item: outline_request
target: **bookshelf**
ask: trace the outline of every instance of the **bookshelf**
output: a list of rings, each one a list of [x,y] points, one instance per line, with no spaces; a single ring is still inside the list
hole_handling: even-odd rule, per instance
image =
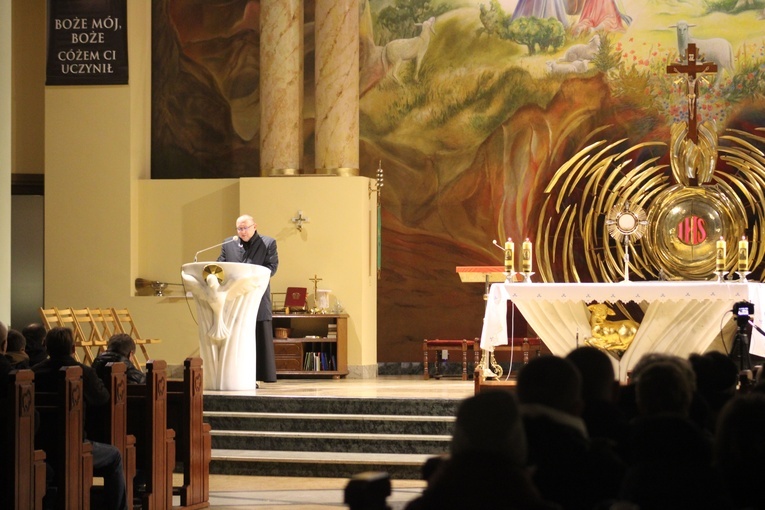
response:
[[[277,376],[328,377],[339,378],[348,374],[347,363],[347,332],[348,314],[273,314],[274,338],[274,349],[276,362]],[[277,338],[276,333],[277,328],[286,328],[288,338]]]

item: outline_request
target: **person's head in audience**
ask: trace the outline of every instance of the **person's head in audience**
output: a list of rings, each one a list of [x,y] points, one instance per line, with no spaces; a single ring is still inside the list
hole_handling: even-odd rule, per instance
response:
[[[7,326],[0,320],[0,354],[5,353],[6,349],[7,338],[8,330]]]
[[[23,328],[21,332],[24,336],[26,340],[26,351],[37,350],[44,350],[45,347],[44,342],[46,334],[45,328],[40,323],[31,323]]]
[[[641,415],[673,414],[687,417],[689,413],[694,391],[686,373],[681,368],[677,362],[668,359],[661,361],[656,361],[641,369],[635,380],[636,390],[636,401],[638,409]]]
[[[738,382],[738,369],[734,361],[724,354],[717,351],[712,351],[702,354],[693,354],[688,358],[696,377],[696,389],[715,413],[731,398],[735,395]]]
[[[651,352],[643,355],[637,362],[632,369],[630,383],[635,382],[642,372],[651,365],[658,362],[667,362],[675,364],[690,385],[694,393],[696,390],[696,377],[692,367],[688,360],[675,355],[657,352]]]
[[[719,416],[715,433],[714,454],[716,465],[736,505],[736,508],[759,509],[765,508],[763,501],[761,487],[762,480],[765,475],[765,405],[765,395],[758,392],[751,392],[731,398],[723,407]]]
[[[582,379],[582,394],[584,401],[603,401],[612,402],[616,398],[618,387],[612,363],[608,354],[598,348],[587,346],[583,346],[575,349],[567,355],[566,359],[572,362],[578,369]]]
[[[7,339],[6,352],[10,353],[14,352],[19,353],[24,351],[26,343],[24,336],[18,331],[14,329],[10,329],[7,335]]]
[[[756,468],[760,471],[765,470],[765,423],[765,395],[758,393],[751,393],[731,399],[723,408],[719,416],[715,439],[715,458],[725,467],[734,467],[751,469]]]
[[[484,453],[488,457],[495,455],[501,456],[504,462],[508,462],[517,467],[525,466],[527,457],[527,447],[523,424],[516,398],[509,392],[502,390],[486,390],[464,400],[458,408],[451,446],[451,454],[456,457],[462,454]]]
[[[50,358],[55,359],[67,358],[74,353],[74,342],[72,330],[65,327],[53,327],[46,335],[45,341],[46,345],[46,349]]]
[[[581,414],[583,404],[581,396],[581,377],[577,368],[571,361],[552,355],[536,357],[521,369],[518,376],[517,391],[518,398],[522,404],[538,404],[577,416]]]
[[[112,335],[108,341],[107,350],[117,354],[127,359],[136,351],[136,345],[134,339],[129,334],[123,333],[117,333],[119,334]]]

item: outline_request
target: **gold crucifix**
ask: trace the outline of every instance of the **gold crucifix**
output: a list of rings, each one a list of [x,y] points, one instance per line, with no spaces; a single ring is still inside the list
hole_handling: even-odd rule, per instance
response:
[[[311,313],[317,313],[318,308],[316,304],[317,303],[318,283],[318,282],[324,280],[321,278],[317,278],[319,277],[315,274],[313,278],[309,278],[309,281],[312,281],[314,284],[314,306],[311,310]]]
[[[684,74],[688,75],[682,78],[686,79],[689,114],[688,129],[688,136],[694,143],[698,143],[698,136],[696,108],[696,99],[698,95],[698,79],[700,74],[717,72],[717,67],[715,63],[698,62],[698,51],[695,43],[689,43],[686,51],[687,61],[686,65],[680,62],[667,65],[667,74]]]

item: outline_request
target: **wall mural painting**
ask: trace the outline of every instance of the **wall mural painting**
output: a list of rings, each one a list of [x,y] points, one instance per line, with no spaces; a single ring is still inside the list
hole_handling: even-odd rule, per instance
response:
[[[471,338],[480,334],[484,285],[460,283],[454,266],[502,266],[503,252],[491,244],[494,239],[532,240],[536,281],[618,281],[623,277],[623,246],[608,235],[607,216],[631,203],[648,213],[648,234],[633,244],[630,279],[710,278],[715,268],[714,243],[722,233],[732,248],[741,235],[749,236],[751,278],[760,279],[765,168],[765,48],[765,3],[759,0],[647,0],[639,3],[620,0],[360,0],[360,102],[361,174],[373,178],[380,160],[386,172],[383,199],[383,260],[378,319],[380,361],[418,360],[422,338]],[[251,0],[154,0],[153,63],[152,176],[156,178],[259,176],[258,89],[259,1]],[[313,1],[305,2],[305,173],[313,173]],[[716,65],[716,74],[667,72],[693,42],[698,48],[698,61]],[[736,249],[730,249],[724,267],[735,272]]]

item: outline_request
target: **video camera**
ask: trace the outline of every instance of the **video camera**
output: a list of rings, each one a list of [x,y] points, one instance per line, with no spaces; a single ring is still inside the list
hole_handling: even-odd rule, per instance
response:
[[[750,302],[744,301],[740,301],[742,302],[737,302],[733,305],[732,312],[736,319],[739,327],[745,327],[748,323],[751,317],[754,313],[754,304]]]

